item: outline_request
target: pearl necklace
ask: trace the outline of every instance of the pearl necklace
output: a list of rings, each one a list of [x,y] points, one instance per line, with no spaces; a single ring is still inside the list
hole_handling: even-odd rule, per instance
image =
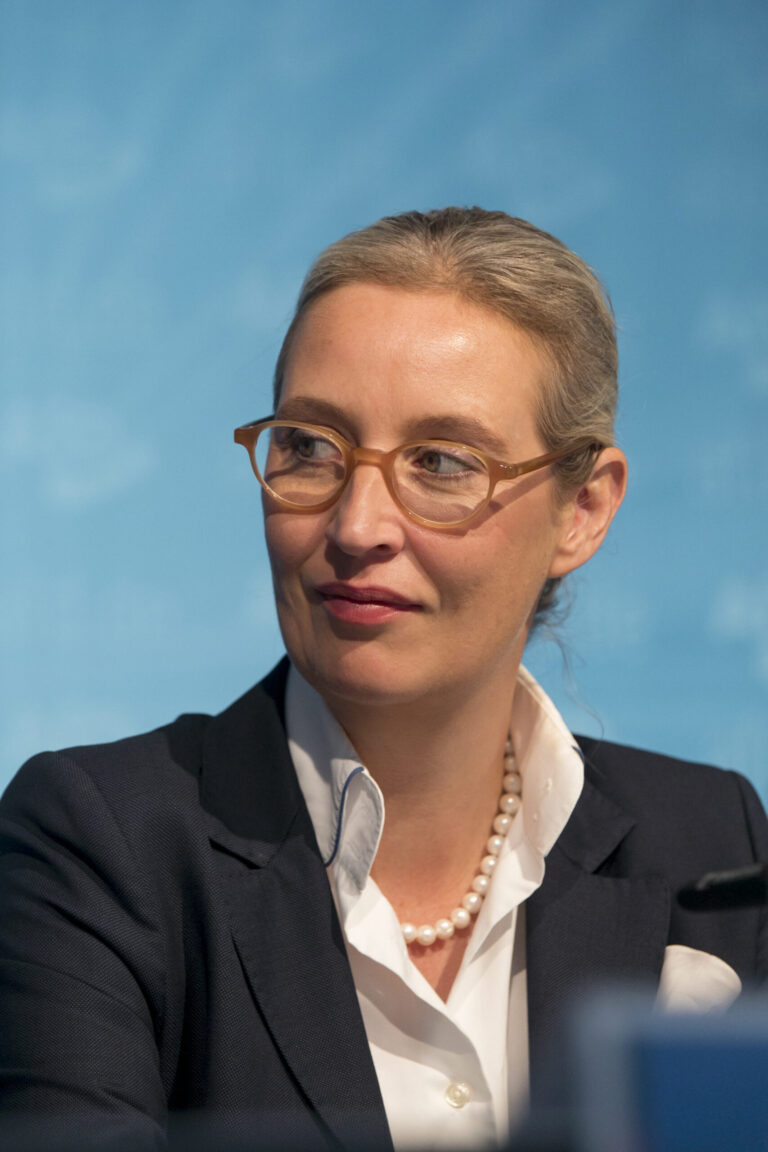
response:
[[[516,770],[511,734],[505,744],[503,788],[498,805],[499,811],[493,822],[493,832],[486,844],[487,855],[483,856],[478,874],[474,877],[470,890],[462,898],[460,906],[454,908],[449,917],[441,918],[434,925],[428,924],[417,926],[409,922],[402,923],[400,927],[406,944],[417,943],[425,947],[431,946],[438,940],[449,940],[456,931],[467,928],[472,919],[479,911],[489,887],[499,854],[514,817],[521,805],[522,783],[521,776]]]

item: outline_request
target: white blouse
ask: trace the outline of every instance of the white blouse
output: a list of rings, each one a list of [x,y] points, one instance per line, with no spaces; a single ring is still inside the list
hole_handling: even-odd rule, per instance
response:
[[[318,693],[292,667],[288,678],[286,713],[289,746],[337,904],[365,1026],[395,1147],[407,1149],[498,1147],[525,1112],[528,1096],[528,1040],[523,903],[542,882],[546,856],[569,818],[583,787],[583,761],[573,738],[556,709],[532,676],[520,667],[510,727],[523,784],[523,804],[511,826],[447,1002],[442,1001],[410,959],[394,910],[369,875],[384,825],[384,797]]]

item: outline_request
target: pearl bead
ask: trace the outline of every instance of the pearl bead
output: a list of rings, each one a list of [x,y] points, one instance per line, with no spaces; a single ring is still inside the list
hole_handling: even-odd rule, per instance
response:
[[[451,913],[450,918],[456,929],[464,929],[469,925],[471,918],[469,912],[463,907],[456,907]]]
[[[400,925],[405,944],[417,942],[424,947],[430,947],[437,939],[450,940],[456,931],[467,928],[471,922],[471,917],[478,913],[482,905],[483,899],[489,890],[491,878],[514,816],[521,806],[522,780],[515,768],[515,759],[511,736],[509,734],[505,743],[504,762],[503,792],[499,800],[499,812],[493,820],[494,833],[488,840],[486,846],[487,855],[481,860],[479,872],[472,881],[471,890],[464,895],[460,906],[453,909],[449,918],[440,918],[435,925],[424,924],[417,927],[408,921]]]
[[[472,915],[477,914],[482,904],[482,896],[473,891],[469,891],[462,899],[462,904],[467,911]]]
[[[505,813],[501,813],[494,818],[493,826],[494,832],[503,836],[507,834],[512,823],[512,817]]]

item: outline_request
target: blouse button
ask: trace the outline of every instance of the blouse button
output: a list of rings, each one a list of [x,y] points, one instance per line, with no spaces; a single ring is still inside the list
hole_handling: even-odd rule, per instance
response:
[[[471,1091],[469,1085],[464,1082],[457,1082],[449,1085],[445,1092],[445,1099],[450,1106],[456,1109],[463,1108],[469,1101],[471,1097]]]

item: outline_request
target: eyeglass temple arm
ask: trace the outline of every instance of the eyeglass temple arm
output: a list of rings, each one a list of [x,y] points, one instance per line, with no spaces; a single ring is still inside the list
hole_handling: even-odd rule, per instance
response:
[[[274,415],[271,415],[248,423],[239,427],[234,430],[234,441],[247,447],[250,441],[250,435],[255,427],[266,422],[274,419]]]
[[[499,462],[499,467],[504,479],[513,479],[564,459],[588,448],[595,452],[601,451],[604,445],[592,440],[584,440],[566,448],[547,453],[521,464],[507,464]]]

